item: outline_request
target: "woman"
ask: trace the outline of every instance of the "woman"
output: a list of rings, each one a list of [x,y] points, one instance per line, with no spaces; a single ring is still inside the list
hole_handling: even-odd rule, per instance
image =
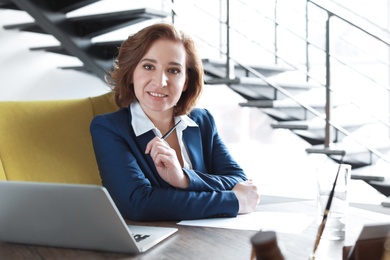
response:
[[[123,42],[120,48],[114,70],[110,73],[108,81],[113,88],[116,103],[121,109],[116,112],[95,117],[91,125],[91,133],[96,157],[103,185],[109,192],[123,216],[128,219],[141,221],[193,219],[215,217],[233,217],[238,214],[252,212],[259,203],[259,196],[256,185],[249,181],[243,171],[232,158],[218,134],[212,115],[206,109],[193,109],[201,93],[203,85],[203,70],[201,61],[196,51],[193,40],[170,24],[158,23],[141,30]],[[174,131],[164,140],[160,137],[180,121]]]

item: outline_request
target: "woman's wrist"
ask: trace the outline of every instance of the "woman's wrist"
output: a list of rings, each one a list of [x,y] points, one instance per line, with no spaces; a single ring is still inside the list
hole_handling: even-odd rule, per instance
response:
[[[183,189],[187,189],[189,186],[189,179],[187,175],[183,170],[182,172],[175,180],[174,182],[172,179],[172,183],[169,183],[173,186],[177,188]]]

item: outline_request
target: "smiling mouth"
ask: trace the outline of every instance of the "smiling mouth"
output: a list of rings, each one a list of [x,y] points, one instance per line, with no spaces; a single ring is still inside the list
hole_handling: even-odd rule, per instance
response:
[[[167,97],[167,95],[153,92],[148,92],[151,96],[161,98]]]

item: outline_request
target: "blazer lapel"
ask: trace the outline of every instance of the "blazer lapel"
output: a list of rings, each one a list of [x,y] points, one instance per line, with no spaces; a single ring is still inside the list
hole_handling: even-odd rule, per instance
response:
[[[149,131],[139,136],[136,136],[133,129],[131,125],[132,120],[132,116],[131,112],[129,108],[127,108],[129,120],[128,122],[129,126],[130,134],[130,139],[136,141],[139,151],[138,156],[136,156],[139,164],[146,162],[141,158],[145,158],[147,164],[152,171],[156,171],[155,170],[154,162],[150,156],[145,156],[144,153],[146,149],[146,145],[155,137],[153,131]]]
[[[133,129],[131,125],[131,121],[132,119],[130,110],[128,108],[129,116],[129,132],[130,136],[129,145],[136,145],[137,147],[134,152],[136,158],[139,165],[147,178],[153,183],[160,185],[161,187],[165,187],[169,186],[160,176],[157,171],[154,163],[150,155],[144,155],[146,148],[147,144],[155,137],[155,135],[152,130],[149,131],[139,136],[136,136]]]
[[[135,138],[141,151],[139,152],[144,153],[147,145],[155,136],[153,132],[154,131],[149,131]],[[154,163],[151,157],[152,156],[146,156],[146,160],[151,169],[153,169],[155,168]]]
[[[204,164],[203,157],[203,152],[201,138],[199,127],[187,127],[183,132],[183,137],[192,165],[193,169],[198,171],[205,172],[206,172],[206,168]]]

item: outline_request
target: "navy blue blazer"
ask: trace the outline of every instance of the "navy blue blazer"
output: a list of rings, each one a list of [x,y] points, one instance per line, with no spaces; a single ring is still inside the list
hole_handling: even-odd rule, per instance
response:
[[[136,137],[131,124],[131,114],[128,108],[123,108],[115,112],[97,116],[93,119],[90,128],[96,158],[103,186],[107,188],[122,215],[128,219],[140,221],[171,220],[180,220],[216,217],[233,217],[237,215],[239,208],[238,201],[232,189],[237,183],[248,179],[246,175],[231,156],[219,135],[212,115],[206,109],[194,109],[188,116],[197,123],[199,127],[187,127],[183,132],[183,137],[192,165],[193,169],[182,169],[188,176],[191,185],[186,189],[179,189],[171,186],[160,177],[150,156],[145,154],[146,144],[155,137],[153,130]]]

